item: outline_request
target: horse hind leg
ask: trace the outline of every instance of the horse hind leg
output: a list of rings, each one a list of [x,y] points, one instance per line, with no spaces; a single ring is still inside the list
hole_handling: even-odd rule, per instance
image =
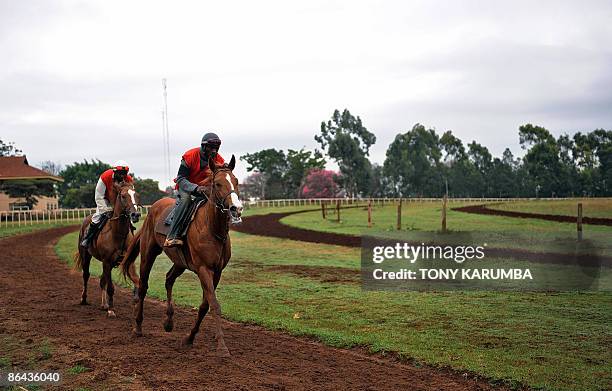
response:
[[[184,268],[178,267],[174,264],[171,269],[167,272],[166,277],[165,286],[167,293],[167,301],[166,316],[163,323],[165,332],[171,332],[173,328],[173,320],[174,308],[172,298],[172,294],[173,286],[176,280],[185,270]]]
[[[134,309],[135,321],[133,332],[134,336],[142,336],[142,324],[144,316],[143,314],[144,310],[144,300],[146,296],[148,288],[148,281],[151,270],[156,257],[160,253],[161,249],[156,249],[154,243],[151,247],[147,248],[149,243],[145,243],[144,237],[141,242],[141,253],[140,274],[140,278],[138,290],[138,300],[135,305]]]
[[[138,276],[136,274],[136,268],[134,263],[132,263],[129,268],[129,277],[132,281],[134,285],[132,290],[134,303],[138,301],[138,288],[140,283],[139,280]]]
[[[90,262],[92,257],[90,253],[85,249],[79,248],[78,252],[80,253],[78,255],[81,259],[81,264],[83,276],[83,287],[80,305],[88,305],[87,300],[87,295],[88,281],[90,277],[89,266],[90,268]]]

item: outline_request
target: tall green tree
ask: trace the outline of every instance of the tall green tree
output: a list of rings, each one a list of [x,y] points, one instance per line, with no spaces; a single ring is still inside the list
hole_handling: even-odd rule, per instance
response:
[[[158,181],[152,179],[146,178],[140,178],[136,177],[134,180],[134,186],[140,197],[140,201],[141,205],[150,205],[167,195],[164,191],[160,190]]]
[[[297,197],[305,175],[312,169],[323,169],[326,163],[320,151],[310,151],[303,148],[299,150],[295,150],[289,149],[286,154],[283,150],[278,150],[271,148],[257,152],[245,154],[240,158],[248,162],[247,171],[255,171],[261,173],[265,181],[264,198],[270,199],[279,198],[290,198]]]
[[[490,188],[487,196],[496,197],[505,197],[503,198],[515,197],[519,194],[520,188],[517,182],[517,171],[518,164],[509,148],[505,148],[501,159],[497,157],[493,159],[489,176],[489,180]]]
[[[440,160],[442,153],[440,149],[439,138],[434,129],[426,129],[422,124],[416,124],[411,130],[403,134],[398,134],[387,150],[383,172],[391,181],[394,195],[401,196],[414,196],[441,195],[445,189]]]
[[[612,130],[607,130],[599,129],[593,132],[593,136],[597,142],[596,154],[598,158],[599,167],[601,182],[601,186],[598,194],[604,196],[612,196]]]
[[[372,171],[371,164],[368,159],[370,147],[376,142],[376,137],[363,124],[359,116],[355,117],[346,109],[341,113],[336,109],[330,120],[321,123],[320,132],[315,138],[327,155],[337,163],[339,167],[343,184],[349,196],[355,196],[361,194],[368,194],[370,190]]]
[[[493,166],[492,156],[488,149],[480,144],[473,141],[468,146],[468,157],[473,167],[469,180],[470,182],[470,186],[473,188],[476,195],[482,197],[490,196],[494,194],[491,187],[491,170]]]
[[[326,163],[321,152],[316,149],[314,152],[303,149],[295,150],[289,149],[286,157],[287,169],[283,176],[283,181],[285,185],[285,190],[287,197],[294,197],[299,195],[301,186],[302,186],[306,176],[311,170],[320,170],[324,169]]]
[[[474,175],[475,169],[469,159],[464,146],[461,140],[452,134],[452,131],[448,130],[440,138],[439,143],[440,149],[443,154],[442,174],[445,179],[445,188],[448,182],[449,195],[456,197],[470,197],[474,189],[470,184],[470,177]]]
[[[76,162],[71,165],[67,165],[61,172],[59,176],[63,177],[64,181],[59,187],[60,199],[59,199],[61,206],[66,208],[87,207],[91,208],[95,207],[94,193],[97,182],[101,174],[111,166],[99,160],[85,160],[82,162]]]
[[[562,166],[559,157],[559,147],[555,139],[548,130],[542,127],[529,124],[519,126],[519,140],[522,148],[528,150],[523,160],[526,170],[535,185],[533,191],[534,195],[549,197],[565,195],[566,191],[570,184],[565,182],[565,178],[562,177]]]
[[[4,142],[4,141],[0,139],[0,156],[17,156],[22,154],[22,150],[19,149],[15,147],[15,143],[13,142]]]

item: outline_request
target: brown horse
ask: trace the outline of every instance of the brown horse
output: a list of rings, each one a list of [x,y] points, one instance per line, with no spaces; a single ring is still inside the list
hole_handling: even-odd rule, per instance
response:
[[[173,331],[173,313],[172,290],[175,280],[187,269],[196,273],[200,280],[203,292],[203,297],[195,324],[188,336],[183,339],[183,345],[192,345],[204,317],[210,308],[215,321],[215,337],[218,355],[229,356],[229,352],[225,344],[221,324],[221,308],[215,293],[222,272],[228,263],[231,256],[231,244],[229,234],[229,224],[239,222],[243,207],[238,198],[238,182],[232,171],[235,165],[235,159],[233,155],[229,164],[219,167],[215,166],[214,160],[209,159],[209,166],[212,171],[211,187],[207,204],[197,210],[187,231],[185,243],[182,247],[174,248],[163,247],[165,236],[155,232],[156,225],[166,216],[164,212],[174,204],[174,200],[169,198],[161,199],[152,205],[142,227],[137,233],[122,264],[123,274],[127,274],[137,255],[141,253],[138,300],[135,304],[135,325],[133,331],[136,336],[142,336],[143,306],[148,287],[149,274],[156,258],[163,250],[174,263],[166,275],[167,307],[164,327],[167,332]]]
[[[115,199],[112,216],[99,233],[96,239],[92,241],[87,249],[77,244],[78,250],[75,256],[75,268],[83,270],[83,289],[81,299],[81,305],[87,305],[87,285],[90,274],[89,267],[92,256],[101,261],[103,265],[103,273],[100,279],[101,297],[101,308],[107,311],[108,317],[116,317],[113,307],[113,300],[114,288],[111,275],[112,268],[116,266],[122,261],[125,251],[132,241],[134,236],[131,229],[131,222],[135,223],[139,221],[140,214],[137,210],[139,196],[130,182],[115,183],[109,193],[109,199]],[[81,227],[77,243],[80,243],[91,220],[92,215],[88,215],[84,220]],[[135,272],[135,266],[129,270],[130,279],[134,282],[134,293],[139,282]]]

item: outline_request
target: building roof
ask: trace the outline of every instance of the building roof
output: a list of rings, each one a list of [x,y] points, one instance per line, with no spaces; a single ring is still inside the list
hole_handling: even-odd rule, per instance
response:
[[[64,182],[61,177],[55,176],[35,167],[30,166],[25,155],[23,156],[0,157],[0,180],[5,180],[12,179],[10,180],[23,179],[48,179],[60,182]]]

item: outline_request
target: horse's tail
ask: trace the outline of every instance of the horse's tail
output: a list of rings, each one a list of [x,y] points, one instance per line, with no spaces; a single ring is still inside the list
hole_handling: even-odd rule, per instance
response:
[[[130,266],[134,263],[136,258],[140,252],[140,244],[142,233],[144,229],[144,225],[139,231],[137,231],[122,261],[121,266],[121,270],[124,277],[125,278],[129,277],[129,272]]]
[[[77,250],[74,255],[73,259],[74,265],[74,269],[77,270],[82,270],[82,258],[81,254],[79,250]]]

